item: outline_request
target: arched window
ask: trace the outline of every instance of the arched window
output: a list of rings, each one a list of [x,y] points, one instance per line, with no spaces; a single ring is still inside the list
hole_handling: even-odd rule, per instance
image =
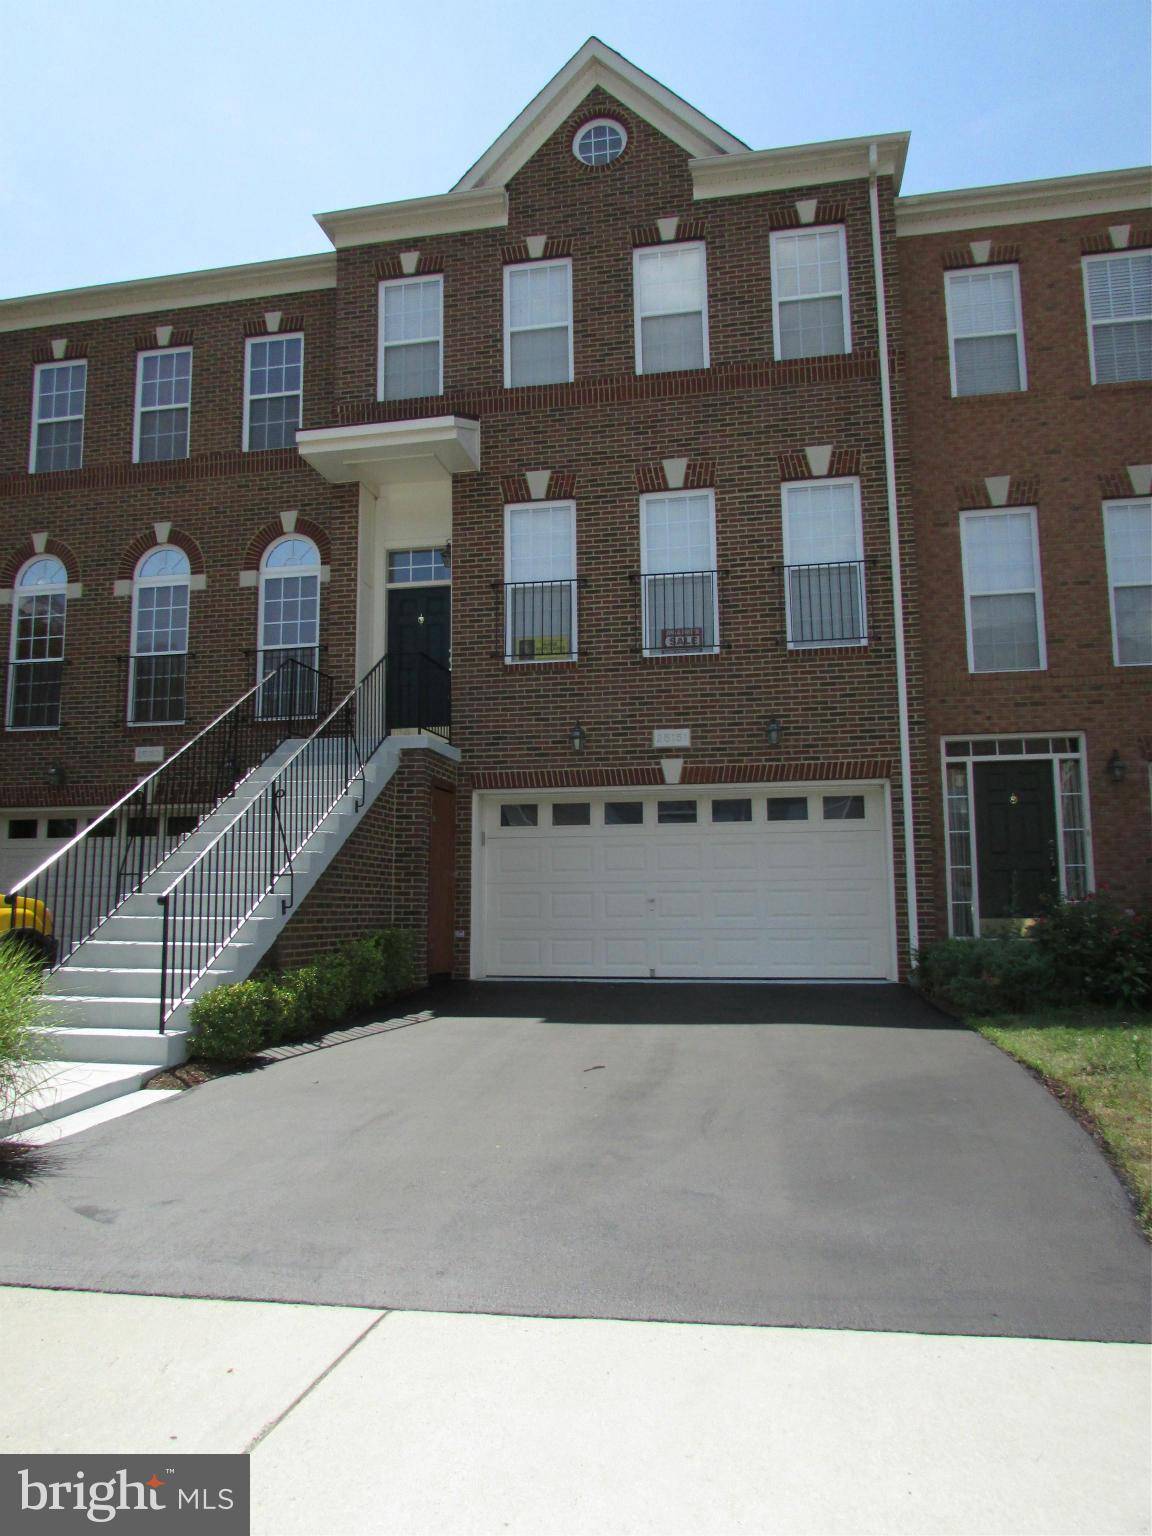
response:
[[[190,571],[188,556],[180,549],[168,544],[152,550],[139,561],[134,577],[129,699],[129,720],[136,724],[179,724],[185,720]]]
[[[10,651],[8,702],[8,729],[54,729],[59,727],[68,583],[67,573],[61,561],[51,556],[38,556],[23,565],[15,584]]]
[[[261,563],[259,617],[259,679],[272,679],[261,690],[260,713],[265,719],[315,715],[318,704],[319,623],[321,566],[318,549],[311,540],[295,534],[278,540],[267,549]]]

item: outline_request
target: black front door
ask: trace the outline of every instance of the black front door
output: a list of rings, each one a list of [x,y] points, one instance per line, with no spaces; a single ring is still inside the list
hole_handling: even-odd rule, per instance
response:
[[[448,586],[423,587],[391,588],[388,595],[388,713],[390,729],[448,725],[450,721],[449,653],[450,648],[451,590]]]
[[[974,769],[980,914],[982,919],[1026,918],[1038,915],[1045,900],[1058,894],[1059,886],[1052,763],[1045,761],[978,763]]]

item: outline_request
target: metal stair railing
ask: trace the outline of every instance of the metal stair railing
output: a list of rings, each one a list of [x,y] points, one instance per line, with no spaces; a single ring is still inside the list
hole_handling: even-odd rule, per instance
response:
[[[39,948],[52,969],[59,968],[145,882],[222,802],[284,741],[304,734],[319,714],[331,707],[332,678],[291,658],[254,685],[148,776],[141,780],[2,897],[11,911],[10,930]],[[276,718],[270,718],[264,704],[267,689],[274,688],[278,706]],[[51,934],[46,933],[45,907],[51,919]]]

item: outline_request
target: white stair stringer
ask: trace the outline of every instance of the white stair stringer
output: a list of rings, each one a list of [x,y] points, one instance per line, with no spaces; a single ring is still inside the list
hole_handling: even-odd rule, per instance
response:
[[[168,1019],[163,1034],[159,1029],[159,988],[163,918],[157,897],[206,845],[226,829],[261,791],[299,742],[286,743],[221,804],[117,910],[45,981],[51,1022],[40,1030],[53,1063],[74,1068],[90,1064],[104,1066],[111,1097],[113,1081],[123,1080],[123,1093],[135,1090],[143,1078],[187,1059],[190,1004],[216,985],[247,979],[396,771],[402,750],[431,747],[455,758],[457,751],[438,738],[421,735],[388,737],[365,767],[363,782],[357,777],[293,859],[292,905],[284,912],[290,879],[286,873],[253,910]],[[78,1107],[66,1094],[67,1074],[55,1099],[37,1104],[38,1120],[47,1120],[71,1113]],[[265,846],[258,833],[250,843],[256,853]],[[283,808],[291,816],[291,790]]]

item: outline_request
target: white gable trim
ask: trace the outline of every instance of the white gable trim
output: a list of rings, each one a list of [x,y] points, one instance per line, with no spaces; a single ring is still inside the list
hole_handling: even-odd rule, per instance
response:
[[[454,192],[505,185],[579,105],[591,90],[599,86],[694,157],[707,156],[747,150],[746,145],[597,38],[592,36],[533,99],[455,186]]]

